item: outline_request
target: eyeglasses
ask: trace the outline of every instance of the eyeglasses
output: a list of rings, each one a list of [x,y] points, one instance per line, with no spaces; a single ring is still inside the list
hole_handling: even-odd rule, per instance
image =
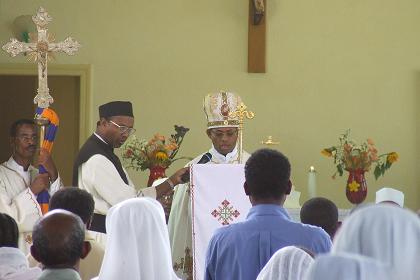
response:
[[[218,131],[213,131],[211,132],[215,137],[220,139],[224,137],[222,136],[225,136],[229,138],[231,138],[237,135],[238,134],[238,130],[233,130],[231,131],[224,132]]]
[[[30,136],[26,135],[20,135],[15,137],[20,140],[20,141],[28,143],[31,141],[36,142],[38,141],[38,137],[35,135]]]
[[[136,129],[125,126],[122,126],[116,123],[111,120],[108,121],[114,125],[119,128],[119,132],[122,134],[128,134],[129,136],[135,133]]]

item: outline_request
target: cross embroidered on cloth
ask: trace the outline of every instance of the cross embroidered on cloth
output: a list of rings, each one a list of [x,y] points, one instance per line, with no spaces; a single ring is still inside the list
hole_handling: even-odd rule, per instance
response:
[[[233,219],[239,217],[240,213],[238,210],[234,209],[234,207],[230,205],[229,201],[225,199],[218,208],[213,210],[211,214],[212,215],[216,218],[217,218],[219,222],[223,225],[229,225],[229,223],[235,220]]]

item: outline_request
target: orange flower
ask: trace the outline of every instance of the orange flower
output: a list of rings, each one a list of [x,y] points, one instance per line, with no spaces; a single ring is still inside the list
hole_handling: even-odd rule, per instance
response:
[[[157,140],[161,141],[165,141],[165,136],[161,135],[158,133],[157,132],[154,136],[154,139]]]
[[[372,139],[368,138],[367,141],[368,144],[372,146],[374,145],[374,143]]]
[[[387,160],[389,163],[393,163],[397,161],[399,157],[399,155],[395,152],[391,152],[389,155],[388,153]]]
[[[323,149],[321,152],[321,154],[325,156],[330,157],[332,156],[332,152],[328,149]]]

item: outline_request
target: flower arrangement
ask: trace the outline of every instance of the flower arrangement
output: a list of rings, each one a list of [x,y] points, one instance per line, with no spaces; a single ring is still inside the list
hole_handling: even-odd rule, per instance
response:
[[[337,173],[342,176],[344,170],[349,171],[359,170],[363,172],[369,172],[373,164],[375,164],[374,175],[376,179],[384,175],[385,171],[391,167],[393,163],[397,161],[399,157],[397,153],[395,152],[386,153],[379,155],[374,143],[371,139],[368,139],[360,145],[358,145],[353,141],[349,139],[350,130],[348,130],[339,137],[339,144],[322,150],[321,153],[328,157],[332,157],[337,170],[332,177],[335,178]]]
[[[124,162],[127,168],[131,168],[137,170],[144,170],[159,166],[163,168],[168,168],[174,161],[181,159],[191,159],[188,157],[182,157],[174,158],[177,154],[185,136],[189,129],[182,126],[175,125],[175,134],[174,134],[167,138],[158,133],[154,135],[154,137],[148,141],[144,140],[140,140],[133,136],[123,147],[122,156]]]

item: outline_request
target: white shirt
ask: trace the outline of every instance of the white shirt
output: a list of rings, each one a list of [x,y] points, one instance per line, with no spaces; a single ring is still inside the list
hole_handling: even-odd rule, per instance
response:
[[[24,171],[22,166],[20,166],[11,156],[8,161],[0,165],[0,212],[5,213],[14,218],[18,226],[20,234],[19,239],[19,247],[25,254],[29,252],[29,248],[32,242],[31,234],[34,224],[42,215],[41,210],[34,194],[29,188],[30,184],[38,174],[38,170],[31,165],[29,166],[27,171]],[[57,191],[62,185],[59,175],[56,180],[50,185],[49,191],[51,195]]]
[[[20,250],[16,248],[6,247],[0,247],[0,280],[27,280],[38,279],[41,273],[41,268],[29,268],[27,260],[25,256]]]

